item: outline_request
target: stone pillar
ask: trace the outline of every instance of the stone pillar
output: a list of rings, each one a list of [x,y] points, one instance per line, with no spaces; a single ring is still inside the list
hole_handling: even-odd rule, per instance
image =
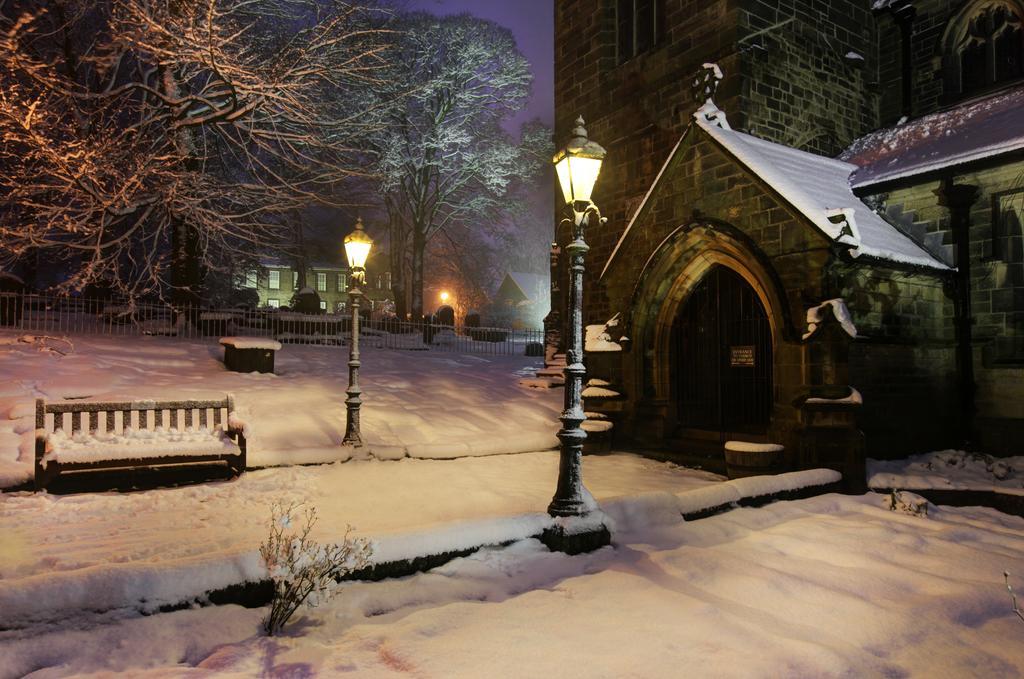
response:
[[[976,391],[973,357],[973,339],[972,335],[973,315],[971,304],[970,210],[979,195],[978,187],[964,184],[959,185],[948,179],[943,181],[936,193],[940,205],[948,209],[955,250],[956,273],[954,291],[954,318],[957,347],[956,356],[958,388],[962,421],[962,442],[968,450],[976,439],[975,425],[976,407],[975,397]]]
[[[861,396],[849,383],[849,346],[856,329],[844,328],[835,314],[835,307],[828,305],[821,307],[821,318],[812,329],[806,344],[808,393],[799,399],[800,420],[799,441],[799,464],[801,468],[832,468],[842,473],[844,490],[856,494],[866,492],[865,447],[864,435],[857,427],[856,416],[862,404]]]
[[[561,248],[558,243],[552,242],[550,252],[550,309],[543,322],[545,345],[545,365],[551,365],[553,354],[564,352],[563,338],[564,308],[564,303],[562,287],[564,268],[561,263]]]

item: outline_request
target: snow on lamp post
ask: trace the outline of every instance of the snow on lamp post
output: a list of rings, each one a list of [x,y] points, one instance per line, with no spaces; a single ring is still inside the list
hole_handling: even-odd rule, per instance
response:
[[[553,157],[553,161],[566,205],[573,216],[562,221],[572,226],[572,239],[565,249],[569,259],[569,341],[566,354],[564,409],[561,415],[559,475],[555,494],[548,508],[548,513],[555,517],[582,517],[596,508],[582,482],[582,448],[587,435],[581,426],[585,418],[582,401],[582,384],[586,372],[583,363],[582,310],[584,257],[589,248],[584,239],[584,231],[594,218],[597,225],[606,222],[591,197],[606,151],[587,137],[583,119],[578,117],[569,143]],[[558,524],[544,538],[549,547],[571,552],[584,551],[607,544],[610,535],[602,523],[580,530],[568,530],[564,524]]]
[[[360,299],[363,294],[359,284],[365,282],[365,264],[372,246],[373,241],[365,231],[360,216],[357,220],[355,228],[344,240],[344,247],[350,270],[349,294],[352,310],[350,353],[348,365],[349,369],[349,382],[346,403],[347,410],[346,429],[342,445],[362,446],[360,419],[361,393],[358,380],[360,364],[359,341],[359,319]]]

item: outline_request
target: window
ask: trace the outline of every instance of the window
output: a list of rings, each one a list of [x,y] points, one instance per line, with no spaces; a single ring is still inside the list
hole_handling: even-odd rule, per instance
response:
[[[258,279],[256,270],[250,270],[245,273],[244,287],[249,288],[256,288]]]
[[[267,305],[268,307],[276,309],[280,307],[280,303],[279,299],[268,299],[267,301]]]
[[[618,62],[622,63],[654,47],[659,41],[662,25],[661,0],[617,0],[616,23]]]
[[[346,303],[340,301],[336,303],[336,309],[337,313],[344,313],[346,310]]]
[[[321,292],[325,292],[327,289],[327,273],[316,273],[316,287],[317,291]]]
[[[293,270],[292,273],[293,274],[292,281],[292,289],[297,291],[298,287],[298,271]]]
[[[1024,21],[1019,4],[1006,0],[982,0],[971,5],[955,19],[947,30],[946,81],[948,94],[970,95],[990,88],[999,83],[1024,77]]]
[[[1014,189],[993,194],[992,199],[993,257],[1008,262],[1017,262],[1024,261],[1024,189]]]
[[[337,292],[343,292],[347,290],[347,278],[345,273],[337,273]]]
[[[280,290],[280,272],[277,270],[270,270],[268,273],[268,285],[269,289],[276,290]]]
[[[319,303],[319,305],[320,309],[325,311],[327,308],[327,302],[322,300]]]

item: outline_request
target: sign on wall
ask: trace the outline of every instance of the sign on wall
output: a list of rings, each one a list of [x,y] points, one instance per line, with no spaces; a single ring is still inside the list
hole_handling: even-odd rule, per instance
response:
[[[730,346],[730,367],[746,367],[753,368],[755,365],[755,349],[754,345]]]

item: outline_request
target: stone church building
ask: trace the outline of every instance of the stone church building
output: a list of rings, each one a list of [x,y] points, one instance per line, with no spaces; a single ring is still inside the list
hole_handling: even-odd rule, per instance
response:
[[[586,355],[589,376],[600,380],[600,396],[585,403],[616,421],[616,435],[671,452],[714,448],[731,439],[784,444],[790,465],[848,465],[851,456],[898,457],[927,450],[965,446],[994,453],[1024,453],[1024,63],[1024,4],[1016,0],[781,0],[559,0],[556,4],[556,141],[570,138],[577,115],[585,117],[587,133],[608,151],[593,197],[608,222],[589,229],[584,319],[601,338]],[[562,323],[564,260],[553,256],[552,326]],[[555,253],[568,234],[557,233]]]

